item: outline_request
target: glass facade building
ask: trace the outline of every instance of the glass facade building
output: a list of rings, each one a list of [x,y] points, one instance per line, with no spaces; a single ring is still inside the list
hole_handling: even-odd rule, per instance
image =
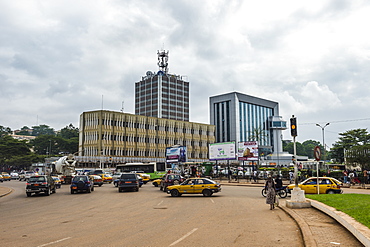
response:
[[[235,143],[249,141],[258,141],[259,146],[261,153],[267,154],[273,152],[279,130],[271,128],[271,118],[279,115],[278,103],[271,101],[236,92],[229,93],[210,97],[210,123],[216,126],[216,131],[215,135],[216,139],[216,143],[222,142],[235,141]]]

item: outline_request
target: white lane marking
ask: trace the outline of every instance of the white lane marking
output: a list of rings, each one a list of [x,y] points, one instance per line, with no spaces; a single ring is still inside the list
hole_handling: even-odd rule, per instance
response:
[[[211,202],[214,203],[213,199],[210,198]]]
[[[163,199],[161,202],[157,204],[157,206],[161,205],[163,203]]]
[[[197,230],[198,230],[198,228],[194,228],[193,230],[189,232],[185,235],[176,241],[169,245],[169,246],[173,246],[180,242],[189,236]]]
[[[65,238],[51,242],[41,245],[37,246],[38,247],[42,247],[53,244],[67,240],[71,238],[72,237],[68,237],[66,238]]]

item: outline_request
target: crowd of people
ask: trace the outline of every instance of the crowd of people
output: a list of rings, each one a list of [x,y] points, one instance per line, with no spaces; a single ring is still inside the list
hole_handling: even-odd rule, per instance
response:
[[[349,170],[344,170],[343,173],[343,179],[344,183],[349,184],[368,184],[370,180],[370,172],[364,169],[363,171]]]

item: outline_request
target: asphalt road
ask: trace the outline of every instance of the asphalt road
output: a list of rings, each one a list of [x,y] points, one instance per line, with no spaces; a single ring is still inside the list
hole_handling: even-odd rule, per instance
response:
[[[7,196],[0,198],[0,221],[1,229],[0,242],[1,246],[128,246],[303,246],[299,230],[295,222],[280,209],[270,210],[260,192],[260,187],[223,186],[221,193],[215,194],[211,197],[204,197],[200,195],[185,195],[181,197],[173,198],[150,184],[143,185],[138,192],[128,192],[118,193],[118,189],[110,184],[105,184],[101,187],[95,187],[95,191],[91,193],[71,194],[67,185],[63,185],[56,193],[49,196],[42,195],[26,197],[25,188],[25,182],[11,181],[3,185],[11,187],[16,191]]]

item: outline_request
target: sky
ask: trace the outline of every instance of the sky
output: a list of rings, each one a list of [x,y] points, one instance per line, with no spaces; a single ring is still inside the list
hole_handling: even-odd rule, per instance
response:
[[[324,125],[330,123],[324,130],[324,141],[329,147],[338,140],[339,134],[352,129],[370,127],[370,33],[367,28],[370,21],[370,2],[365,0],[318,0],[306,1],[286,0],[276,1],[259,0],[206,0],[202,1],[190,0],[164,1],[120,0],[95,1],[85,0],[20,0],[14,1],[0,0],[0,124],[13,130],[45,124],[59,131],[71,123],[79,128],[79,117],[83,112],[101,109],[134,113],[134,85],[149,71],[158,71],[156,51],[164,49],[169,51],[169,73],[183,76],[190,84],[190,121],[209,124],[209,97],[234,91],[278,102],[280,110],[279,114],[288,122],[292,115],[297,117],[298,141],[313,140],[323,142],[323,131],[316,124]],[[291,139],[290,130],[284,130],[282,139]]]

